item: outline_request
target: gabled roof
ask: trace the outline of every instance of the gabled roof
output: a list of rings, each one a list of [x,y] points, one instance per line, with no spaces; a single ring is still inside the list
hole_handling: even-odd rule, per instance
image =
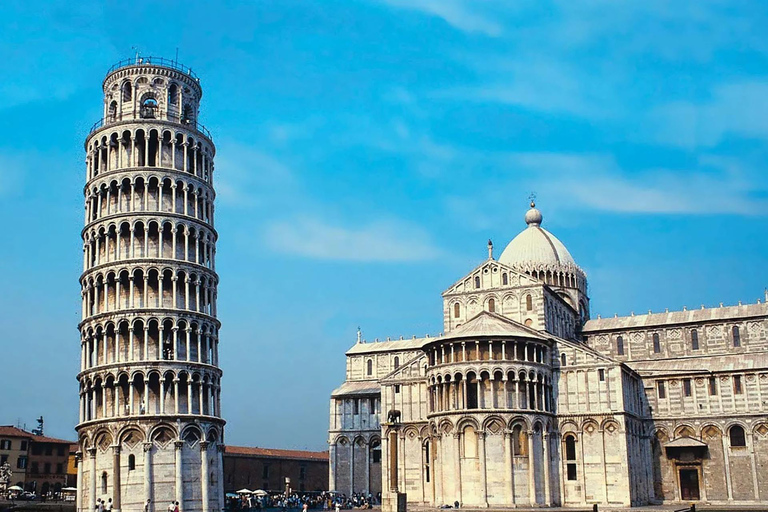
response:
[[[349,381],[345,382],[340,386],[332,391],[331,397],[352,396],[379,395],[380,393],[380,386],[377,380],[366,380],[364,381]]]
[[[431,341],[440,341],[457,338],[487,336],[515,336],[545,340],[551,339],[551,337],[536,330],[497,314],[486,311],[482,311],[465,323],[456,328],[446,335]]]
[[[460,279],[455,282],[441,294],[444,296],[453,292],[453,289],[478,272],[488,265],[498,266],[501,270],[519,276],[522,280],[527,282],[531,285],[543,285],[544,283],[530,276],[494,259],[487,259],[467,273]],[[515,288],[515,285],[503,285],[504,288]]]
[[[381,352],[389,352],[400,351],[419,350],[424,345],[435,338],[426,337],[424,338],[417,338],[396,340],[373,342],[365,342],[357,343],[346,352],[346,355],[363,354]]]
[[[709,446],[703,442],[693,438],[687,437],[681,437],[669,442],[664,445],[665,448],[706,448]]]

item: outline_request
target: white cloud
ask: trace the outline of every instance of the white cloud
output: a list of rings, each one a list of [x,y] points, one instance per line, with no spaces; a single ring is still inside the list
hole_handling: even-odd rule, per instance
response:
[[[768,78],[761,81],[749,81],[725,84],[714,87],[709,100],[697,103],[689,102],[674,102],[655,108],[650,115],[650,124],[654,132],[650,136],[660,143],[692,148],[714,146],[729,135],[764,139],[768,140],[768,105],[765,100],[768,95]]]
[[[382,0],[392,6],[424,12],[429,15],[439,17],[452,26],[462,31],[469,32],[475,32],[494,37],[500,36],[503,31],[502,25],[492,19],[477,12],[476,7],[483,2],[476,2],[470,3],[460,0]]]
[[[297,183],[291,169],[277,158],[267,153],[251,148],[225,142],[219,142],[216,166],[216,189],[219,203],[225,206],[240,208],[262,207],[279,202],[288,195],[294,194]]]
[[[265,231],[266,243],[275,251],[296,256],[322,260],[370,262],[395,262],[432,260],[441,253],[432,243],[429,236],[419,228],[401,221],[380,221],[357,227],[346,227],[338,225],[332,225],[316,218],[299,217],[289,220],[282,220],[269,223]]]
[[[760,199],[768,194],[768,185],[756,177],[752,169],[743,169],[738,162],[715,157],[702,157],[695,169],[648,169],[630,172],[623,170],[610,156],[543,153],[509,155],[509,162],[532,173],[531,185],[544,193],[549,200],[561,205],[613,212],[655,214],[705,214],[768,215],[768,199]],[[550,186],[555,181],[558,187]]]

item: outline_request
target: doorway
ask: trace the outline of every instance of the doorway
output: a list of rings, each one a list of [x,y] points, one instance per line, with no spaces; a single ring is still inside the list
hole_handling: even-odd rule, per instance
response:
[[[681,494],[681,498],[683,501],[694,500],[700,500],[699,487],[699,477],[697,469],[679,469],[679,477]]]

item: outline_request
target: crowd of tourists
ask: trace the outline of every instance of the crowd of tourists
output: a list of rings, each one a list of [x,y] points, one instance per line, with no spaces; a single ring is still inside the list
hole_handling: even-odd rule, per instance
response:
[[[328,511],[334,511],[354,509],[370,509],[380,503],[381,495],[374,496],[370,494],[355,493],[350,496],[334,492],[307,493],[294,493],[289,495],[281,494],[258,496],[252,494],[228,495],[226,506],[227,510],[247,510],[278,509],[284,511],[290,509],[301,509],[305,510],[312,509]]]

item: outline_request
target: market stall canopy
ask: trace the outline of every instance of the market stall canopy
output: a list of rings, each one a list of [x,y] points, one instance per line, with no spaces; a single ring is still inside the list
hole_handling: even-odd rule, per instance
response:
[[[266,491],[259,489],[254,491],[251,493],[258,496],[267,496],[268,494]]]
[[[252,491],[246,488],[244,488],[235,492],[238,494],[252,494]]]

